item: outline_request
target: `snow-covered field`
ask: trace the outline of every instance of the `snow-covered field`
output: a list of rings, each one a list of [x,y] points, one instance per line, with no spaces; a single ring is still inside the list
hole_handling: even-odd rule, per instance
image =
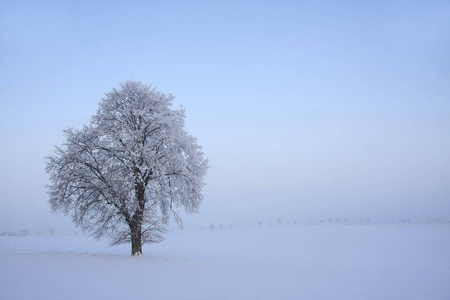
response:
[[[144,246],[144,257],[129,257],[129,246],[109,247],[105,243],[82,237],[0,237],[0,299],[201,299],[398,299],[450,299],[450,225],[388,225],[342,226],[302,226],[196,233],[170,234],[164,243]]]

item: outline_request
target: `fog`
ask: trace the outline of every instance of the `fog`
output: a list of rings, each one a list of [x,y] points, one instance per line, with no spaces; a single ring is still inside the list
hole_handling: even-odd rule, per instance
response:
[[[0,5],[0,171],[0,231],[18,231],[24,228],[45,233],[51,226],[61,235],[77,232],[68,217],[51,215],[45,187],[49,182],[44,169],[45,157],[64,141],[62,130],[68,127],[79,128],[89,122],[104,94],[128,79],[139,80],[175,97],[175,107],[182,105],[186,111],[186,130],[196,137],[210,163],[200,213],[183,217],[187,229],[195,231],[210,224],[239,224],[246,227],[259,221],[272,222],[279,218],[298,222],[334,218],[347,218],[352,221],[393,222],[408,219],[418,222],[450,219],[450,84],[450,16],[450,1],[379,1],[373,2],[341,1],[258,1],[211,3],[206,1],[184,2],[61,2],[3,1]]]

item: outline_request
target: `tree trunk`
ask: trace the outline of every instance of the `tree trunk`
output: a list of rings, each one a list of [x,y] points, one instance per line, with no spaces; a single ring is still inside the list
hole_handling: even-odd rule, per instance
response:
[[[131,255],[133,256],[138,255],[142,255],[142,248],[141,231],[141,227],[135,224],[131,224],[133,225],[130,225],[131,235]]]
[[[132,255],[142,255],[142,223],[144,214],[145,206],[145,186],[140,182],[136,180],[135,187],[136,197],[139,205],[134,214],[130,223],[132,251]]]

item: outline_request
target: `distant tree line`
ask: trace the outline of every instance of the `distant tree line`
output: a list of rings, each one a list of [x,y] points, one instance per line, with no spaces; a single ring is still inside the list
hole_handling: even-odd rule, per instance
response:
[[[30,231],[28,229],[24,228],[18,232],[14,231],[4,231],[0,232],[0,236],[27,236],[31,235]],[[54,236],[54,234],[56,231],[53,227],[51,228],[49,228],[48,231],[51,236]],[[40,236],[42,235],[42,231],[38,230],[39,231],[35,231],[34,235],[36,236]]]
[[[288,226],[296,226],[331,225],[383,225],[420,224],[431,224],[450,223],[450,220],[442,220],[438,218],[423,220],[416,220],[409,218],[404,218],[391,221],[387,221],[384,219],[381,221],[373,221],[368,218],[364,218],[351,220],[348,218],[330,218],[324,218],[317,220],[306,220],[296,221],[298,220],[290,221],[285,221],[279,218],[274,221],[261,221],[256,222],[256,228],[261,229],[265,227],[274,227],[275,223],[277,227]],[[227,228],[232,231],[235,226],[232,224],[225,226],[221,223],[217,225],[211,222],[208,227],[211,232],[216,231],[222,231]],[[254,223],[250,223],[245,227],[254,228]],[[201,229],[202,233],[204,231],[204,227],[202,225]]]

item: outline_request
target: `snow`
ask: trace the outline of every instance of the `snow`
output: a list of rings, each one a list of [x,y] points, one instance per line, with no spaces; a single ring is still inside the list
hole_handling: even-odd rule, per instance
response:
[[[433,225],[299,226],[196,233],[170,234],[165,242],[144,246],[144,256],[131,257],[129,246],[110,247],[104,242],[99,242],[87,237],[0,237],[0,299],[348,299],[450,299],[450,224]]]

